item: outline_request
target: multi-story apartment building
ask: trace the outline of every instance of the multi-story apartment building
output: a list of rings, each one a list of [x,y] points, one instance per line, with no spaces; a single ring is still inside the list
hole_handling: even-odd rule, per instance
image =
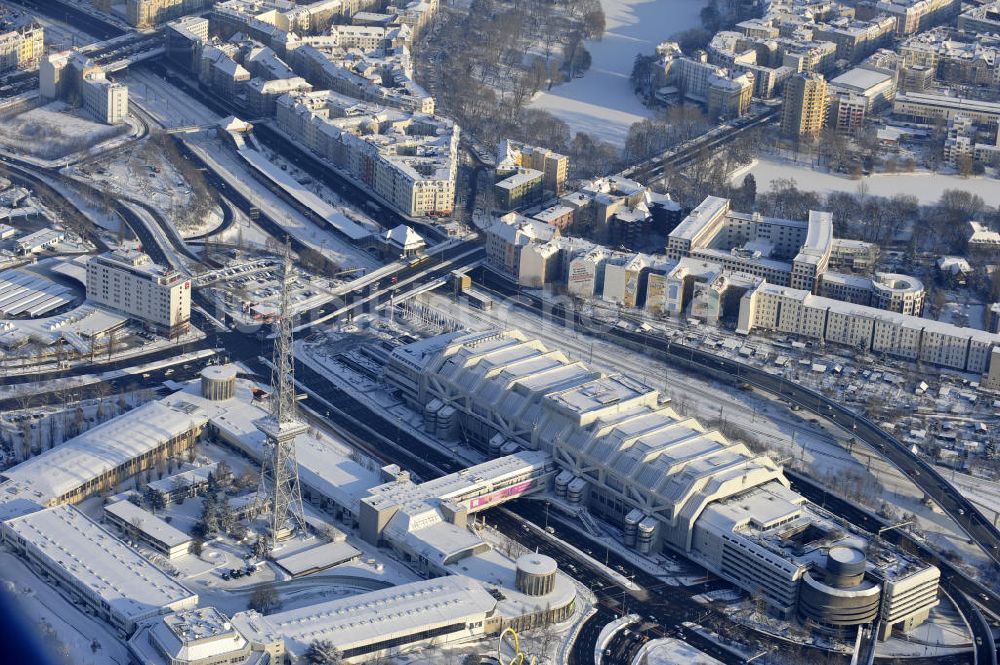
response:
[[[496,206],[499,210],[508,211],[539,203],[542,199],[544,188],[544,172],[535,169],[517,167],[515,171],[494,184],[494,193]]]
[[[32,16],[4,7],[0,7],[0,75],[15,71],[37,69],[44,54],[44,29]]]
[[[826,122],[829,103],[827,82],[821,74],[813,73],[801,73],[790,78],[785,84],[784,101],[781,122],[781,131],[785,136],[797,139],[816,139]]]
[[[957,24],[959,30],[969,32],[996,35],[1000,35],[1000,2],[995,1],[984,4],[973,6],[959,16]]]
[[[699,52],[694,58],[684,56],[675,42],[664,42],[657,47],[663,72],[663,78],[666,83],[676,89],[680,97],[703,104],[711,117],[733,118],[742,116],[747,112],[754,89],[754,73],[747,71],[732,74],[725,69],[709,62],[707,52]]]
[[[172,337],[182,334],[189,328],[191,301],[191,281],[181,273],[155,264],[148,255],[134,250],[118,250],[109,254],[94,257],[88,262],[87,275],[87,297],[94,302],[110,307],[129,315]]]
[[[831,22],[817,24],[813,30],[813,40],[836,43],[836,58],[852,62],[858,62],[880,48],[891,45],[897,22],[890,16],[878,16],[869,21],[862,21],[839,18]]]
[[[990,35],[959,32],[946,27],[940,27],[911,37],[898,48],[903,67],[924,67],[932,70],[938,80],[952,84],[964,84],[1000,87],[1000,33]]]
[[[569,170],[569,158],[546,148],[532,146],[505,139],[500,144],[498,148],[496,174],[499,179],[516,173],[518,168],[535,170],[542,173],[544,190],[556,195],[562,194]]]
[[[777,219],[733,211],[730,200],[710,195],[698,206],[667,236],[666,257],[673,261],[688,256],[713,263],[736,272],[766,279],[771,282],[809,290],[816,288],[818,279],[828,268],[833,245],[832,218],[830,213],[811,211],[807,221]]]
[[[486,263],[488,267],[512,281],[519,283],[534,281],[534,277],[526,274],[522,267],[522,258],[527,248],[532,245],[543,245],[560,237],[558,228],[538,220],[525,217],[517,213],[509,213],[501,217],[494,219],[485,232],[486,244]]]
[[[376,106],[329,91],[290,92],[277,100],[275,109],[276,123],[279,129],[328,161],[354,180],[362,184],[394,209],[410,217],[440,216],[451,214],[454,204],[458,159],[459,127],[449,120],[436,116]]]
[[[884,14],[893,17],[896,22],[895,32],[899,36],[905,36],[924,31],[931,27],[951,20],[959,14],[961,7],[961,0],[855,0],[856,18],[868,20]]]
[[[126,0],[126,21],[131,25],[139,29],[152,27],[185,15],[202,10],[211,4],[215,0]]]
[[[799,335],[830,343],[842,344],[868,352],[899,357],[908,360],[925,362],[975,374],[983,374],[990,370],[992,350],[1000,346],[1000,336],[979,330],[960,327],[932,320],[813,295],[807,291],[770,284],[764,284],[742,297],[738,332],[748,333],[755,328]]]

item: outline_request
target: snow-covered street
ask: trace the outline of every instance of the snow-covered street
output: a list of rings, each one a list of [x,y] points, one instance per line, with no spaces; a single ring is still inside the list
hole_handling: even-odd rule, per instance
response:
[[[607,21],[604,39],[587,41],[586,46],[592,57],[592,64],[584,76],[537,95],[531,103],[532,107],[546,110],[568,123],[572,132],[585,132],[596,138],[623,147],[630,125],[652,115],[633,92],[629,78],[636,55],[640,53],[652,54],[657,44],[684,30],[700,26],[700,11],[707,4],[702,0],[601,0]]]

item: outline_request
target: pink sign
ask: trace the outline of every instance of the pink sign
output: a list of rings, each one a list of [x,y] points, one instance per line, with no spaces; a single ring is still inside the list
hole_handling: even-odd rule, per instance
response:
[[[471,499],[469,505],[470,511],[485,506],[486,506],[498,501],[503,501],[518,497],[523,494],[534,486],[534,481],[530,480],[514,485],[510,486],[482,496]]]

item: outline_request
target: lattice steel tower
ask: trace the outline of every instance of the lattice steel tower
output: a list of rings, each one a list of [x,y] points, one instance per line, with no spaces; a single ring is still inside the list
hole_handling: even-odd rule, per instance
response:
[[[271,548],[279,540],[296,529],[304,531],[306,526],[300,488],[295,446],[295,438],[309,429],[297,418],[292,345],[292,316],[289,292],[294,276],[290,246],[286,240],[281,277],[281,292],[280,307],[274,323],[274,340],[270,415],[255,424],[267,436],[256,507],[258,516],[266,516],[269,523]]]

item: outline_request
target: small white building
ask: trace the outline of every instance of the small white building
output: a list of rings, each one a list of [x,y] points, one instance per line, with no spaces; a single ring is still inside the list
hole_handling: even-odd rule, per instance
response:
[[[383,236],[383,240],[387,254],[396,256],[400,258],[409,258],[414,257],[423,252],[426,246],[424,239],[409,226],[401,223],[400,225],[386,232]]]
[[[191,548],[192,538],[154,514],[126,500],[122,500],[104,506],[105,519],[133,539],[140,540],[168,559],[173,559],[188,554]]]
[[[24,255],[35,254],[61,242],[65,237],[65,232],[56,229],[46,228],[30,234],[18,240],[15,246],[18,253]]]

